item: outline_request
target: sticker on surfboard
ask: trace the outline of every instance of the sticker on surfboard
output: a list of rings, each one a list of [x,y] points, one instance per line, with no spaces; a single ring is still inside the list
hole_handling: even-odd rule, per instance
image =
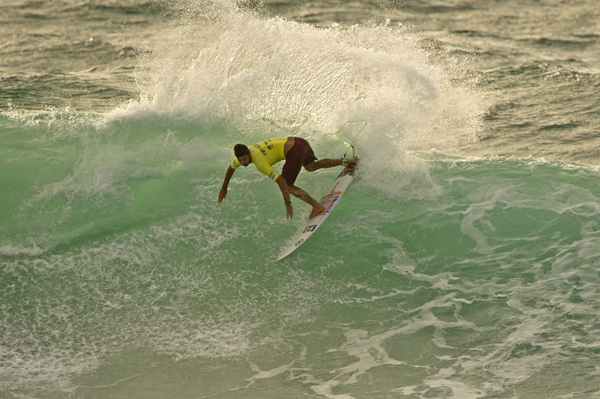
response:
[[[278,259],[279,261],[293,252],[307,240],[323,223],[335,207],[347,189],[350,183],[354,177],[358,169],[358,160],[355,164],[346,166],[336,179],[326,194],[321,198],[320,202],[326,209],[318,214],[315,218],[309,219],[294,239],[281,253]]]

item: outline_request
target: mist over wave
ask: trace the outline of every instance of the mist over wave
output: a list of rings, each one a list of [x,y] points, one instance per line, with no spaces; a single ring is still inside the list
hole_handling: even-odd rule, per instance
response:
[[[434,62],[434,49],[424,48],[427,44],[407,28],[388,24],[320,29],[278,18],[267,19],[246,13],[238,13],[201,29],[210,36],[202,36],[190,43],[189,39],[180,45],[166,44],[141,69],[142,99],[126,106],[127,112],[132,113],[150,109],[156,113],[173,117],[225,120],[234,126],[265,121],[279,129],[297,128],[330,132],[349,119],[367,119],[375,132],[382,130],[398,141],[403,140],[417,148],[417,142],[427,140],[422,146],[474,139],[484,107],[481,101],[483,94],[479,94],[472,81],[464,80],[455,82],[461,75],[458,56],[453,64]],[[184,28],[192,32],[191,38],[199,28],[193,24],[178,28],[178,34]],[[443,131],[430,132],[434,126]]]

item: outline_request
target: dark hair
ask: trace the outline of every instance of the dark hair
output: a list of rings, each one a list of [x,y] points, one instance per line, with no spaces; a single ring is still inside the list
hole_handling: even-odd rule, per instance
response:
[[[250,155],[250,151],[246,145],[242,144],[236,144],[234,147],[234,152],[235,156],[239,158],[240,157],[246,155]]]

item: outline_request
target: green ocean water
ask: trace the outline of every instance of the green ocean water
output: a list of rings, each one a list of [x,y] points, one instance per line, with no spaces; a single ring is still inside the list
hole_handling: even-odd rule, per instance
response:
[[[381,8],[365,4],[184,2],[106,4],[67,2],[49,4],[16,2],[3,6],[20,35],[8,35],[0,77],[0,394],[2,398],[520,398],[596,398],[600,389],[599,339],[600,177],[594,147],[598,95],[593,50],[564,66],[572,51],[559,40],[523,42],[522,31],[500,38],[482,33],[504,8],[421,5]],[[354,143],[362,164],[356,178],[325,224],[301,248],[280,262],[275,260],[308,218],[309,207],[294,199],[295,217],[287,221],[279,188],[252,167],[236,170],[224,203],[216,202],[235,142],[251,144],[263,138],[296,135],[308,139],[319,158],[340,157],[361,127],[351,124],[332,137],[348,119],[368,122]],[[441,32],[423,25],[411,27],[419,14],[430,23],[443,19],[451,25],[469,12],[487,15],[477,30]],[[296,183],[315,197],[323,196],[340,169],[301,173]],[[586,50],[598,41],[581,18],[580,47]],[[514,18],[535,31],[537,24],[524,17],[538,8],[531,4]],[[565,20],[589,11],[585,2],[565,13]],[[455,45],[471,37],[475,55]],[[548,63],[532,65],[535,57],[547,58]]]
[[[593,345],[597,325],[599,241],[598,218],[600,188],[597,169],[571,164],[520,159],[467,159],[435,153],[405,153],[393,187],[374,185],[368,169],[379,171],[375,161],[365,158],[359,175],[324,227],[295,253],[279,263],[275,258],[309,214],[307,207],[296,203],[296,219],[287,222],[276,186],[255,171],[241,171],[234,177],[227,200],[217,205],[216,198],[230,154],[209,143],[223,131],[207,127],[208,140],[196,138],[196,128],[179,127],[183,137],[158,125],[142,126],[136,123],[116,126],[102,132],[77,130],[85,139],[35,129],[3,130],[5,140],[2,180],[11,190],[3,190],[2,245],[3,392],[43,397],[99,397],[194,397],[215,395],[225,397],[414,397],[464,392],[465,397],[480,397],[492,390],[535,398],[549,374],[577,380],[579,386],[595,389],[597,380],[585,374],[597,366],[597,353]],[[335,170],[302,175],[298,183],[322,195],[336,175]]]

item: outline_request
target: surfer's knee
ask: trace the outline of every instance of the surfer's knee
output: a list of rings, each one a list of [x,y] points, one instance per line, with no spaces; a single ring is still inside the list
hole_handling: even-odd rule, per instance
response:
[[[309,172],[311,172],[315,171],[319,169],[317,162],[316,161],[308,164],[304,165],[304,169]]]

